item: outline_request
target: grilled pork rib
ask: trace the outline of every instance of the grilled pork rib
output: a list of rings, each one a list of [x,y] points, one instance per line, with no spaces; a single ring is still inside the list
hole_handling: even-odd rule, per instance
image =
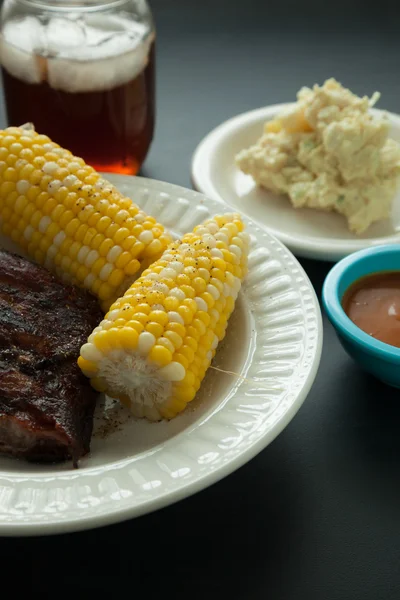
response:
[[[79,458],[89,451],[96,395],[76,364],[80,347],[103,316],[96,299],[80,289],[64,285],[44,269],[18,256],[0,250],[0,453],[36,461],[58,461],[72,457],[75,467]]]

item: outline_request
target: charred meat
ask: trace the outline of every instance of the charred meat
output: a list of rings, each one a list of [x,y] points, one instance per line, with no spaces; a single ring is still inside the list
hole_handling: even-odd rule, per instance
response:
[[[72,458],[76,466],[79,458],[89,451],[93,422],[96,394],[80,371],[76,363],[81,346],[102,318],[102,313],[96,300],[86,292],[71,286],[65,285],[44,269],[16,255],[0,250],[0,453],[34,461],[52,462]]]

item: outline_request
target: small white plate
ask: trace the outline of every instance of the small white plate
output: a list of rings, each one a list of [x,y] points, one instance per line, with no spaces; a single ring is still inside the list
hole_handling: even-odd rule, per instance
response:
[[[308,393],[318,368],[322,343],[321,313],[313,288],[302,268],[288,250],[263,229],[246,219],[247,229],[251,236],[248,277],[241,293],[225,339],[214,360],[214,366],[242,374],[240,378],[210,369],[197,397],[184,413],[170,422],[154,423],[133,419],[123,407],[104,398],[99,401],[90,455],[82,460],[78,470],[71,469],[71,463],[55,465],[35,465],[12,459],[0,458],[0,535],[27,535],[65,532],[100,526],[124,520],[156,509],[186,497],[222,478],[245,463],[272,441],[292,419]],[[176,234],[181,235],[211,215],[226,212],[226,206],[195,192],[165,183],[139,178],[105,175],[122,191]],[[16,250],[4,237],[0,237],[0,246]]]
[[[256,185],[251,177],[242,173],[235,164],[235,156],[242,149],[251,146],[261,136],[265,122],[275,117],[288,103],[263,108],[242,114],[227,121],[208,134],[195,150],[192,163],[192,180],[195,188],[212,198],[222,200],[236,209],[241,211],[266,228],[298,256],[329,261],[336,261],[353,252],[370,246],[400,242],[400,193],[396,196],[391,219],[372,225],[363,236],[356,236],[349,231],[345,218],[333,212],[327,213],[306,208],[295,210],[286,197],[276,195]],[[400,116],[387,112],[391,126],[390,136],[400,143]],[[374,111],[377,115],[381,111]]]

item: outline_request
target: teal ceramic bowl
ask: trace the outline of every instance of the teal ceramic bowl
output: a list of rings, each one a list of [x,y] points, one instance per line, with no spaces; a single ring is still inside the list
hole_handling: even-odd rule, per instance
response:
[[[388,245],[371,248],[354,253],[337,263],[329,273],[325,281],[322,294],[323,304],[328,317],[335,329],[341,343],[350,356],[364,369],[382,381],[394,387],[400,388],[400,349],[384,343],[370,336],[357,327],[349,318],[344,311],[341,304],[344,293],[354,282],[363,277],[375,273],[385,271],[400,271],[400,245]]]

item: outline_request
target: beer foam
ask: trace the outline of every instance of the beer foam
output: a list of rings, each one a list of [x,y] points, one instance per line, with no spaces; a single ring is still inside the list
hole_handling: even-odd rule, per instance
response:
[[[108,90],[124,84],[138,76],[147,65],[150,48],[153,41],[149,26],[117,17],[107,17],[100,15],[88,15],[86,20],[72,21],[56,17],[45,24],[33,17],[26,17],[20,20],[6,23],[0,41],[0,58],[2,66],[14,77],[31,84],[46,82],[55,89],[71,93]]]

